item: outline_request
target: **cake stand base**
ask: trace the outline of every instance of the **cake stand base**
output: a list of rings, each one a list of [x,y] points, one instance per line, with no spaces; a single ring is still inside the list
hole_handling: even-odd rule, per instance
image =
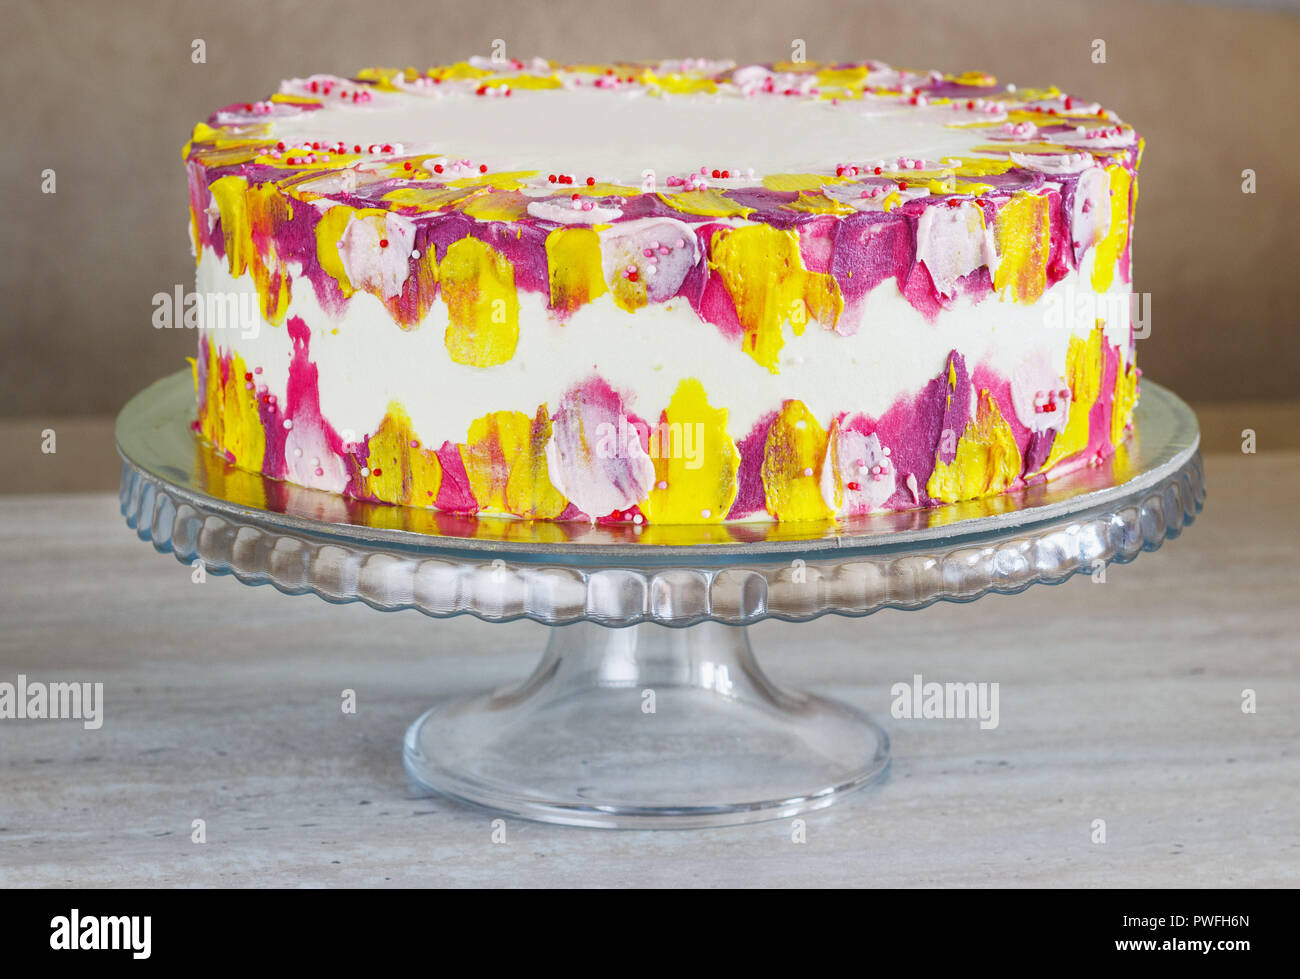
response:
[[[765,676],[753,654],[746,629],[705,622],[682,630],[647,624],[621,629],[583,623],[551,629],[546,652],[530,677],[518,686],[443,702],[424,714],[406,733],[404,755],[407,772],[421,787],[506,814],[549,822],[608,828],[691,828],[781,818],[824,807],[882,776],[889,762],[889,739],[883,730],[854,708],[819,697],[780,689]]]

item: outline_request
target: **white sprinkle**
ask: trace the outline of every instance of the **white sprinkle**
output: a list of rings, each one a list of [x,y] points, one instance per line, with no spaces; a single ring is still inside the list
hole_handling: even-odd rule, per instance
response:
[[[703,509],[701,512],[701,517],[708,520],[711,516],[711,511],[708,509]]]
[[[299,458],[303,455],[301,448],[294,448],[294,456]]]
[[[369,477],[370,473],[370,469],[367,467],[361,467],[360,474],[364,477]]]

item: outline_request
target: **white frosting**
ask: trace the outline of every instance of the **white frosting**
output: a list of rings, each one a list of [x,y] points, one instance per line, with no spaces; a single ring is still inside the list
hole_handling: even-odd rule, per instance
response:
[[[706,168],[745,169],[762,166],[758,176],[768,173],[826,172],[838,162],[895,161],[901,156],[929,160],[964,155],[989,142],[988,128],[947,126],[960,115],[945,106],[920,108],[880,97],[838,102],[730,94],[653,97],[639,89],[617,91],[577,88],[562,92],[517,90],[508,98],[491,98],[424,85],[418,93],[376,93],[371,102],[359,105],[327,101],[323,109],[273,119],[274,137],[291,145],[304,140],[367,146],[377,143],[400,143],[408,154],[440,154],[487,164],[493,171],[530,170],[586,176],[640,186],[646,168],[664,176]]]

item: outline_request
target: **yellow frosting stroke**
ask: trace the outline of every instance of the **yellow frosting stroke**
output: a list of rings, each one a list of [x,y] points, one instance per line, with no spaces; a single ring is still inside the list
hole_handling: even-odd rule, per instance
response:
[[[808,272],[804,267],[799,252],[797,235],[794,231],[777,229],[767,224],[756,224],[734,229],[722,229],[714,233],[710,265],[718,273],[735,306],[739,322],[745,331],[744,351],[773,373],[779,373],[779,355],[784,344],[783,327],[788,321],[796,335],[801,335],[809,317],[832,327],[843,310],[843,300],[837,283],[830,274]]]
[[[459,205],[459,211],[478,220],[487,221],[516,221],[526,215],[529,198],[515,190],[497,190],[473,196]]]
[[[1112,407],[1110,441],[1112,445],[1118,445],[1122,440],[1130,422],[1137,399],[1138,373],[1134,357],[1116,373],[1115,387]]]
[[[322,269],[335,280],[344,298],[350,298],[355,292],[338,251],[338,244],[356,210],[346,205],[338,205],[331,208],[322,215],[316,224],[317,259]]]
[[[472,491],[481,511],[502,513],[510,511],[507,501],[507,487],[511,469],[523,449],[529,444],[532,422],[525,413],[513,411],[498,411],[484,416],[471,423],[465,444],[458,447]]]
[[[222,383],[222,360],[215,343],[209,342],[204,409],[200,420],[200,428],[205,439],[222,450],[232,454],[235,465],[253,471],[261,471],[265,453],[265,432],[259,414],[255,387],[247,378],[248,369],[240,354],[232,352],[226,382]],[[197,387],[198,372],[195,364],[194,373]]]
[[[220,211],[224,243],[229,272],[234,277],[243,276],[254,253],[246,197],[248,186],[247,180],[239,176],[229,175],[217,179],[209,185],[209,190]]]
[[[825,186],[833,184],[840,184],[848,182],[847,178],[809,173],[779,173],[767,175],[762,178],[762,185],[765,189],[784,192],[807,191],[819,191]]]
[[[377,431],[368,440],[367,476],[363,477],[363,486],[378,499],[385,502],[424,507],[432,506],[441,486],[442,468],[435,451],[422,448],[414,432],[409,417],[400,403],[392,401]]]
[[[668,206],[680,212],[695,215],[717,217],[745,217],[755,209],[737,203],[716,190],[706,189],[676,193],[663,193],[656,195]]]
[[[738,475],[741,458],[734,441],[727,432],[728,410],[710,406],[702,382],[692,378],[681,381],[650,437],[650,454],[655,468],[655,483],[643,508],[648,521],[668,524],[710,522],[721,522],[730,510],[738,491]]]
[[[505,490],[505,502],[509,511],[519,516],[545,520],[555,519],[567,507],[567,501],[551,483],[545,448],[551,436],[552,425],[546,404],[538,406],[536,417],[531,422],[527,438],[510,468]]]
[[[1022,469],[1022,458],[1013,433],[988,390],[984,389],[980,394],[975,418],[968,421],[966,429],[958,441],[954,458],[949,464],[937,459],[926,488],[931,497],[947,502],[971,499],[1002,492],[1013,484]]]
[[[770,426],[765,445],[761,473],[767,509],[776,519],[784,521],[805,521],[831,518],[835,515],[822,496],[819,475],[827,451],[827,434],[803,402],[796,400],[785,401],[780,413]]]
[[[251,267],[263,317],[277,327],[283,324],[290,300],[290,276],[276,249],[277,232],[293,218],[292,203],[275,184],[269,182],[248,190],[245,198],[251,237],[254,244]]]
[[[1048,196],[1019,192],[998,212],[995,229],[999,263],[994,275],[994,288],[1000,295],[1024,302],[1036,302],[1046,287],[1046,269],[1050,246],[1049,209]]]
[[[202,407],[199,419],[201,432],[205,440],[214,445],[221,445],[221,406],[224,399],[220,377],[220,362],[215,344],[209,341],[206,345],[207,354]],[[198,365],[196,360],[193,369],[197,393],[199,377]]]
[[[567,314],[604,294],[608,290],[603,275],[599,235],[591,228],[561,228],[549,233],[545,242],[550,293],[550,308]]]
[[[451,244],[439,266],[438,277],[441,283],[441,293],[448,307],[449,323],[445,335],[445,344],[453,362],[476,367],[487,367],[505,363],[513,357],[517,345],[519,305],[513,268],[507,258],[478,239],[465,237]]]
[[[1130,190],[1135,184],[1127,169],[1118,165],[1108,166],[1111,219],[1108,232],[1095,249],[1092,281],[1094,289],[1099,292],[1108,292],[1114,277],[1117,263],[1127,244],[1129,231]]]
[[[1071,391],[1071,398],[1065,427],[1056,437],[1042,470],[1047,471],[1058,462],[1085,450],[1089,444],[1091,411],[1099,396],[1105,364],[1103,322],[1099,320],[1086,340],[1072,336],[1068,349],[1065,377]]]

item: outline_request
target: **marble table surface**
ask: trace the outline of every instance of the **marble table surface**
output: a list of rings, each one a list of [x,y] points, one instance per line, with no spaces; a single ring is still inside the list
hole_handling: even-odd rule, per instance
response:
[[[1208,455],[1209,499],[1198,522],[1160,551],[1109,570],[1102,584],[1080,575],[1065,585],[907,613],[754,627],[754,645],[774,680],[838,696],[882,716],[894,739],[889,778],[828,810],[806,816],[802,843],[789,820],[700,831],[596,831],[507,820],[504,841],[494,841],[492,814],[411,791],[399,760],[404,727],[435,698],[524,676],[544,641],[544,626],[434,619],[292,596],[214,576],[194,584],[189,568],[156,553],[123,525],[115,494],[0,497],[0,679],[103,681],[105,722],[95,731],[75,721],[0,720],[0,886],[969,886],[1296,886],[1300,881],[1300,577],[1299,452]],[[938,681],[999,681],[1000,725],[982,732],[974,721],[891,719],[889,687],[918,673]],[[339,710],[343,689],[356,690],[357,713]],[[194,843],[192,826],[203,819],[207,842]],[[1255,711],[1243,711],[1244,691],[1254,691]]]

